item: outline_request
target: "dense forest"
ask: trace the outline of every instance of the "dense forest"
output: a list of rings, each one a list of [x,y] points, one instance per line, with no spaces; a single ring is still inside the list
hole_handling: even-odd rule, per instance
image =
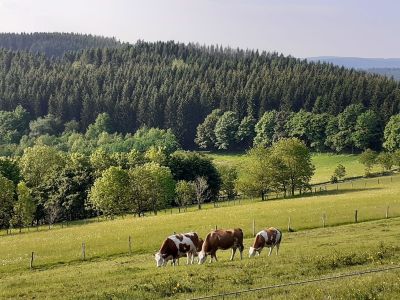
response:
[[[85,34],[65,33],[41,33],[38,32],[34,33],[23,33],[19,34],[13,33],[0,33],[0,48],[3,48],[15,51],[28,51],[34,53],[40,53],[44,54],[48,57],[62,57],[66,52],[92,48],[113,48],[121,46],[121,43],[114,38],[110,38]]]
[[[31,120],[51,114],[65,123],[75,119],[80,131],[84,132],[100,113],[105,112],[110,115],[114,130],[122,133],[133,132],[142,126],[164,128],[170,128],[184,148],[195,147],[196,127],[215,109],[234,112],[239,120],[249,116],[258,121],[266,111],[298,112],[302,109],[309,112],[337,115],[351,104],[360,104],[376,113],[385,125],[400,109],[400,83],[382,76],[338,67],[328,64],[316,63],[277,54],[212,46],[186,45],[174,42],[163,42],[149,43],[140,41],[135,44],[112,48],[83,49],[75,52],[66,52],[61,59],[49,58],[43,55],[20,51],[0,50],[0,110],[11,111],[20,105],[28,111]],[[92,45],[83,43],[82,49]],[[70,35],[65,35],[66,42],[70,39]],[[85,40],[86,36],[77,36]],[[16,40],[24,38],[20,35]]]

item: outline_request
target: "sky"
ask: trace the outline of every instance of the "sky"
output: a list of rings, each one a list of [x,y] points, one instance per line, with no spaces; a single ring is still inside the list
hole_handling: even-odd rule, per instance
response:
[[[76,0],[0,0],[0,32],[74,32],[116,37],[119,40],[133,43],[139,39],[147,41],[172,40],[186,43],[192,42],[270,51],[274,51],[298,57],[325,56],[373,57],[387,58],[400,57],[400,1],[396,0],[240,0]]]

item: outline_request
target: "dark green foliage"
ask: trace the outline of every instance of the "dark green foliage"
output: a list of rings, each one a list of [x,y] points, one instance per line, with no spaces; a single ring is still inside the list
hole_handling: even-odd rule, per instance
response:
[[[122,45],[114,38],[109,38],[98,36],[69,33],[37,33],[23,33],[19,34],[15,33],[0,33],[0,48],[4,48],[14,50],[28,51],[34,53],[42,53],[49,57],[54,56],[60,57],[67,52],[90,48],[117,47]]]
[[[337,67],[327,64],[311,63],[301,60],[272,53],[226,49],[212,47],[201,47],[170,42],[145,43],[140,41],[134,45],[126,45],[116,48],[88,49],[77,52],[70,52],[62,59],[48,59],[44,56],[6,50],[0,50],[0,110],[10,111],[21,105],[28,111],[33,119],[51,114],[61,119],[63,123],[73,119],[77,121],[81,130],[85,131],[88,125],[94,122],[99,113],[108,112],[116,132],[132,132],[145,125],[149,127],[170,128],[178,138],[184,148],[193,147],[197,127],[212,110],[234,111],[240,121],[246,116],[261,117],[265,111],[277,110],[292,111],[303,110],[337,115],[351,104],[362,103],[365,107],[373,110],[385,123],[393,115],[399,112],[400,95],[398,82],[380,76]],[[290,113],[283,112],[277,114],[274,141],[287,136],[285,125]],[[335,149],[352,148],[346,133],[338,139]]]
[[[221,179],[219,174],[216,168],[210,159],[200,154],[193,152],[182,151],[178,151],[171,155],[168,165],[176,181],[182,180],[189,181],[193,181],[199,177],[206,177],[209,188],[209,200],[214,200],[217,198],[221,185]]]

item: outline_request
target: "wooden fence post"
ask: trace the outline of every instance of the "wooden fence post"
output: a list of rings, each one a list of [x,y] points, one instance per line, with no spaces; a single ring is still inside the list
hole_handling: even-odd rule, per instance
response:
[[[33,269],[34,253],[35,252],[31,252],[30,267],[30,269]]]
[[[356,224],[358,221],[358,210],[355,210],[355,213],[354,218]]]
[[[378,185],[380,182],[378,177],[378,179]]]
[[[253,219],[252,227],[253,237],[255,237],[255,220]]]
[[[133,253],[132,252],[131,241],[131,236],[129,236],[128,241],[129,250],[129,254]]]
[[[292,231],[291,226],[291,218],[289,215],[288,222],[288,226],[287,231],[290,232]]]
[[[323,228],[325,228],[326,222],[326,213],[324,213],[322,217]]]
[[[82,242],[82,260],[85,260],[86,258],[86,252],[85,254],[86,251],[85,242]]]
[[[217,230],[217,225],[215,225],[215,230]]]
[[[387,220],[389,217],[389,206],[387,206],[386,209],[386,214],[385,215]]]
[[[336,189],[338,190],[338,185],[337,183]]]

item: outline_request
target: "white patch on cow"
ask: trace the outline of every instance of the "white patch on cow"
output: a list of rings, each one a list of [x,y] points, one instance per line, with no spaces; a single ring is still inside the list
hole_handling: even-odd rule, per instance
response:
[[[198,264],[203,264],[206,260],[207,256],[205,252],[205,250],[204,252],[203,250],[199,252],[198,255]]]
[[[257,235],[261,235],[265,240],[265,243],[267,243],[268,239],[268,233],[264,230],[260,231]]]
[[[251,257],[255,256],[256,252],[255,248],[254,247],[250,247],[249,250],[249,257]]]
[[[184,235],[181,235],[183,239],[182,240],[182,241],[175,236],[176,235],[172,235],[168,237],[168,238],[173,241],[176,246],[178,250],[178,257],[186,255],[186,253],[191,252],[189,253],[196,252],[196,247],[193,242],[190,238]],[[189,245],[189,248],[187,252],[180,252],[180,248],[179,246],[180,244],[184,244]],[[191,234],[186,234],[189,235]]]
[[[155,258],[157,267],[160,267],[164,265],[165,261],[159,252],[158,251],[155,255]]]

